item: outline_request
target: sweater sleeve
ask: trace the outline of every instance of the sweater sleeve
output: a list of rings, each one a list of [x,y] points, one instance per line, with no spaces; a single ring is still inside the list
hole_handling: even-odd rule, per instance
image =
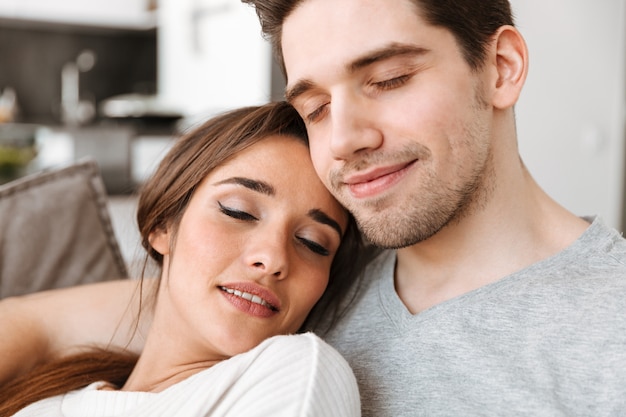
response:
[[[269,339],[247,354],[250,358],[246,363],[236,382],[225,395],[217,408],[222,408],[225,416],[268,417],[327,417],[331,416],[352,417],[360,417],[360,401],[358,387],[353,372],[343,357],[334,349],[312,333],[290,336],[277,336]]]
[[[348,364],[339,353],[312,333],[291,336],[276,336],[265,341],[250,351],[233,357],[186,379],[159,393],[108,391],[98,391],[96,383],[84,389],[34,403],[17,414],[25,416],[38,415],[52,416],[63,415],[81,417],[108,415],[122,417],[199,416],[223,417],[360,417],[360,400],[356,380]]]
[[[334,349],[316,336],[314,344],[315,352],[309,373],[310,378],[308,387],[309,395],[304,403],[301,415],[309,417],[328,416],[361,416],[360,400],[357,382],[353,373],[346,360]]]

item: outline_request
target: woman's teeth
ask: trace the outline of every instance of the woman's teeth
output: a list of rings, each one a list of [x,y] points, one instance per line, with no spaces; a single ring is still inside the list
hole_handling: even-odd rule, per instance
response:
[[[277,309],[268,303],[260,297],[253,294],[232,289],[225,287],[221,287],[222,290],[228,293],[242,298],[249,301],[266,307],[273,310]]]

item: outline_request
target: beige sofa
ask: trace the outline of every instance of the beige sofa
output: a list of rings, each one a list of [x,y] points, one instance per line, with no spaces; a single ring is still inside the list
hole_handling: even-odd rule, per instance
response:
[[[128,277],[127,269],[114,234],[107,206],[107,195],[96,163],[92,160],[83,160],[71,166],[41,172],[0,186],[0,298],[79,284]]]

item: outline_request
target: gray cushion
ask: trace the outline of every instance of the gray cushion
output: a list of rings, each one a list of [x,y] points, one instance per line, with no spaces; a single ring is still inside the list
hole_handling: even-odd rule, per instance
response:
[[[107,205],[107,195],[96,163],[91,160],[85,160],[68,167],[38,173],[0,186],[0,298],[79,284],[127,277],[127,270],[113,231]]]

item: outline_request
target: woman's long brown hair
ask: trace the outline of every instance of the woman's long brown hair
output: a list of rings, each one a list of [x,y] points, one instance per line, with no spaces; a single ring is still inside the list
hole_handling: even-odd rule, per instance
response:
[[[151,177],[143,186],[140,192],[137,213],[137,220],[143,246],[149,255],[162,267],[163,257],[150,246],[149,237],[151,233],[165,227],[173,227],[174,233],[196,188],[211,171],[229,160],[242,150],[272,135],[288,135],[307,144],[307,136],[304,124],[294,109],[288,103],[281,102],[255,107],[248,107],[224,113],[210,120],[177,140]],[[0,417],[8,417],[30,404],[39,400],[79,389],[97,381],[106,381],[120,387],[124,385],[137,360],[137,356],[121,350],[90,348],[82,353],[49,361],[0,387]],[[361,256],[362,240],[354,220],[351,215],[349,224],[331,267],[329,283],[324,300],[324,311],[331,311],[334,305],[339,305],[362,266]]]
[[[127,352],[98,349],[93,348],[86,352],[55,360],[39,365],[29,372],[10,381],[0,388],[0,417],[9,417],[28,405],[40,400],[81,388],[98,381],[107,381],[119,387],[124,384],[136,363],[138,356]]]

